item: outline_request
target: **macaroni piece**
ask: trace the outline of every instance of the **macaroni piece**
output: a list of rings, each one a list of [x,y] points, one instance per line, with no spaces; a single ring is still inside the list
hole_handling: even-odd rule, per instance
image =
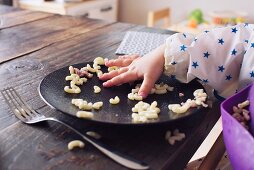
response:
[[[108,101],[112,104],[118,104],[120,102],[120,98],[117,96],[114,97],[116,98],[112,98]]]
[[[134,98],[134,94],[133,93],[129,93],[127,97],[128,97],[128,99],[132,100],[136,100]]]
[[[96,71],[97,77],[99,77],[104,73],[100,70],[98,70]]]
[[[168,106],[169,110],[171,110],[176,113],[178,114],[185,113],[190,107],[190,105],[186,104],[182,105],[178,104],[172,104],[174,105],[170,105]]]
[[[71,81],[70,84],[70,86],[66,86],[64,87],[64,91],[68,93],[80,93],[81,91],[81,89],[77,86],[75,85],[81,85],[88,80],[85,78],[79,78],[81,77],[77,74],[71,74],[70,76],[66,76],[65,80],[67,81]],[[70,69],[71,67],[70,71],[73,67],[71,66]]]
[[[180,114],[184,113],[191,107],[195,107],[200,106],[200,105],[204,107],[208,107],[208,105],[204,103],[206,101],[207,95],[207,94],[203,92],[205,91],[202,89],[196,89],[198,90],[194,91],[193,96],[194,94],[194,98],[193,100],[189,99],[184,103],[178,104],[169,104],[168,106],[169,110],[173,111],[175,113]]]
[[[88,131],[87,133],[86,131],[86,134],[96,139],[100,139],[101,137],[101,135],[97,133],[92,131]]]
[[[154,88],[151,89],[150,94],[164,94],[168,92],[166,91],[173,91],[173,87],[170,87],[169,85],[162,83],[158,84],[156,84],[155,83]],[[141,84],[137,84],[135,87],[135,89],[133,89],[132,88],[131,93],[128,94],[128,98],[131,100],[139,100],[137,101],[143,100],[142,96],[139,96],[138,93],[139,89],[140,91]]]
[[[80,118],[90,119],[93,118],[94,114],[92,112],[84,111],[78,111],[76,114],[77,117]]]
[[[94,104],[90,102],[89,103],[85,100],[81,99],[72,99],[71,103],[76,106],[80,108],[78,109],[86,110],[90,110],[95,109],[99,110],[103,105],[103,102],[99,101],[101,102],[95,102]]]
[[[139,122],[140,122],[144,123],[148,121],[146,117],[144,116],[142,116],[136,113],[132,113],[132,121],[136,123]]]
[[[155,89],[154,93],[157,94],[163,94],[167,93],[167,89]]]
[[[108,72],[115,71],[113,70],[118,70],[118,67],[116,66],[111,66],[113,67],[108,67]]]
[[[249,105],[251,103],[249,102],[251,101],[247,100],[243,102],[238,104],[238,108],[241,109]]]
[[[151,93],[160,94],[164,94],[168,92],[166,91],[173,91],[172,87],[169,86],[169,85],[162,83],[158,84],[155,84],[154,88],[155,90],[151,91]]]
[[[97,71],[101,69],[101,66],[100,66],[95,63],[93,64],[93,68]]]
[[[72,104],[73,104],[78,107],[80,108],[78,109],[87,110],[91,110],[93,107],[93,105],[90,101],[89,103],[86,101],[82,99],[72,99]]]
[[[184,133],[180,133],[178,129],[175,129],[173,132],[173,133],[169,130],[167,131],[165,135],[165,139],[167,140],[170,145],[174,145],[176,141],[181,141],[186,137]]]
[[[94,86],[94,93],[100,93],[101,92],[101,88],[98,86]]]
[[[68,143],[68,150],[71,150],[77,147],[82,148],[84,148],[85,145],[82,141],[78,140],[74,140]]]
[[[156,90],[155,88],[152,88],[150,92],[150,94],[154,94]]]
[[[81,78],[76,74],[71,74],[70,76],[66,76],[65,80],[68,81],[72,81],[76,82]]]
[[[93,76],[94,75],[90,73],[86,76],[88,76],[88,78],[92,78]]]
[[[87,68],[85,67],[80,68],[82,69],[74,68],[74,73],[80,76],[81,77],[85,77],[83,76],[90,78],[89,75],[90,77],[90,73],[89,73]]]
[[[155,84],[154,88],[155,86],[155,89],[159,90],[163,90],[168,88],[168,85],[163,83],[159,83],[161,84]]]
[[[83,82],[83,83],[87,82],[87,78],[83,77],[84,78],[80,78]]]
[[[167,89],[169,91],[173,91],[174,89],[174,87],[168,86]]]
[[[97,71],[95,69],[90,66],[90,64],[86,64],[88,65],[86,67],[89,72],[95,73]]]
[[[70,74],[74,74],[74,70],[73,66],[69,66],[69,68]]]
[[[99,65],[104,65],[105,63],[104,59],[101,57],[96,57],[93,62]]]
[[[69,87],[70,86],[65,86],[64,89],[64,91],[68,93],[72,93],[77,94],[81,92],[80,88],[78,87],[74,89]]]
[[[92,105],[93,108],[98,110],[103,106],[103,102],[97,102]]]
[[[64,91],[68,93],[80,93],[81,91],[81,89],[77,86],[75,85],[83,85],[83,83],[87,82],[87,79],[88,78],[90,78],[94,77],[92,76],[94,75],[88,72],[96,73],[98,77],[102,75],[104,73],[99,69],[101,69],[100,65],[104,65],[104,60],[102,57],[99,57],[95,58],[92,68],[89,63],[88,65],[87,63],[86,67],[82,67],[81,69],[75,68],[73,66],[69,66],[69,69],[70,75],[65,78],[66,81],[71,81],[70,84],[70,86],[66,86],[64,87]],[[100,92],[99,88],[95,88],[95,93],[99,93]],[[87,78],[83,77],[85,75]]]
[[[246,129],[249,130],[249,126],[248,125],[251,118],[250,115],[250,111],[249,111],[245,109],[244,108],[248,106],[249,106],[250,102],[249,100],[245,100],[244,102],[237,104],[237,106],[233,106],[233,112],[232,116]]]
[[[183,93],[179,93],[179,97],[183,97],[185,95]]]
[[[147,122],[149,120],[154,119],[158,119],[158,115],[160,111],[160,110],[157,106],[157,102],[155,101],[151,103],[151,105],[145,102],[141,101],[140,100],[132,109],[132,121],[135,122]]]
[[[138,92],[140,88],[138,87],[139,88],[132,89],[131,93],[138,93]]]
[[[128,99],[132,100],[136,100],[139,101],[143,100],[143,97],[139,95],[137,94],[139,93],[129,93],[128,95]]]

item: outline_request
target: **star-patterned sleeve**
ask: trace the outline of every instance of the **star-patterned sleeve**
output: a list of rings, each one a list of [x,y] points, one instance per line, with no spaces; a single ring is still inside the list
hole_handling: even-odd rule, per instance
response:
[[[169,37],[166,42],[165,57],[165,69],[164,73],[172,78],[175,78],[183,82],[187,83],[197,77],[204,83],[207,83],[217,91],[220,96],[227,97],[233,94],[250,83],[254,80],[254,25],[248,24],[240,24],[238,25],[229,27],[217,28],[209,31],[205,31],[196,37],[190,34],[180,33],[175,34]]]

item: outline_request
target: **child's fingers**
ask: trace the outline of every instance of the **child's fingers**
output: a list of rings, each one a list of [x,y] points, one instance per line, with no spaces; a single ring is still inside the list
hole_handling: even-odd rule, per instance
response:
[[[129,55],[120,55],[122,56],[118,56],[118,58],[123,59],[129,58],[131,56]]]
[[[128,69],[127,67],[123,67],[117,70],[112,71],[108,73],[105,73],[98,78],[101,80],[105,80],[112,79],[114,77],[118,76],[118,75],[123,73],[129,70]]]
[[[122,56],[119,56],[118,59],[111,60],[105,61],[105,65],[108,67],[115,66],[121,67],[125,67],[131,64],[133,61],[134,60],[140,57],[138,56],[140,55],[126,55]]]
[[[153,87],[155,82],[154,81],[150,76],[146,75],[145,74],[144,79],[141,85],[140,89],[138,93],[140,95],[144,98],[146,98],[150,92]]]
[[[110,60],[105,62],[105,65],[108,67],[115,66],[120,67],[124,67],[130,65],[132,63],[133,59],[125,58],[127,59],[117,58],[119,59]]]
[[[129,82],[136,80],[137,78],[134,73],[128,71],[126,72],[125,72],[103,83],[104,88],[105,87],[109,87],[117,85],[119,85]]]
[[[117,58],[126,59],[135,59],[139,57],[139,55],[138,54],[134,54],[132,55],[126,55],[120,56]]]

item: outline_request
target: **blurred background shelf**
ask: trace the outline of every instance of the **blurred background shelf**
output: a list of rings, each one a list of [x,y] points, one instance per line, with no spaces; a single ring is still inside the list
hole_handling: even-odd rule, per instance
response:
[[[20,1],[16,1],[15,5],[23,9],[46,12],[55,13],[63,15],[82,16],[84,16],[90,18],[101,19],[111,21],[117,21],[118,11],[118,0],[87,0],[80,2],[66,2],[59,0],[53,1],[31,0],[18,0]]]

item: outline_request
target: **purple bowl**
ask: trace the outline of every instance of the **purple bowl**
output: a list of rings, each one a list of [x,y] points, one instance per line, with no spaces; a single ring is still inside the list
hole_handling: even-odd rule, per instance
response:
[[[254,94],[253,92],[254,86],[250,85],[233,96],[225,100],[221,105],[222,118],[223,126],[223,131],[224,141],[226,148],[232,167],[237,170],[247,170],[254,169],[254,140],[253,136],[254,122],[253,120],[251,120],[250,124],[250,132],[243,127],[231,114],[233,113],[233,107],[242,102],[248,99],[251,101],[254,101]],[[249,107],[251,119],[254,119],[254,103],[250,102],[251,106]]]

